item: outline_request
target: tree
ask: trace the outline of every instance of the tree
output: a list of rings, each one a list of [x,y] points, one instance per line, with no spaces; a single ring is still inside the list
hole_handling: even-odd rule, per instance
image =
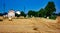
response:
[[[45,7],[46,15],[47,16],[51,16],[52,13],[56,11],[55,5],[54,2],[48,2],[47,6]]]
[[[2,14],[5,15],[9,13],[5,12]]]
[[[58,14],[56,13],[51,14],[54,15],[58,16]]]
[[[60,12],[59,11],[58,16],[60,16]]]
[[[16,18],[17,17],[20,17],[20,14],[15,13]]]
[[[30,10],[29,9],[28,16],[31,17],[32,16],[37,17],[37,12]]]
[[[42,8],[38,11],[38,16],[40,17],[44,17],[46,14],[45,10]]]
[[[21,16],[27,17],[26,16],[26,15],[22,10],[21,12]]]
[[[3,16],[3,13],[0,13],[0,16]]]
[[[20,11],[16,11],[15,16],[20,17]]]

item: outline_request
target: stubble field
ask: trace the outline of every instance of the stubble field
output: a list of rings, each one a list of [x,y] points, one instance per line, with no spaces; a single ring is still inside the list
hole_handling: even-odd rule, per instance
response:
[[[0,33],[60,33],[60,23],[57,22],[60,22],[59,20],[60,18],[58,18],[55,20],[48,19],[44,18],[30,18],[24,19],[26,18],[22,19],[14,19],[11,21],[10,21],[7,19],[3,19],[3,21],[0,21]]]

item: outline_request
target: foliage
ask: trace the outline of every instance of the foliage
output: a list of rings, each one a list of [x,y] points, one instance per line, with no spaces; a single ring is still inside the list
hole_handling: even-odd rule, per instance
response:
[[[26,16],[26,15],[22,10],[21,12],[21,16],[27,17]]]
[[[46,11],[42,8],[38,11],[38,16],[40,17],[44,17],[46,15]]]
[[[47,6],[45,7],[46,15],[47,16],[51,16],[52,13],[56,11],[55,5],[54,2],[48,2]]]
[[[17,17],[20,17],[20,14],[15,13],[16,18]]]
[[[49,16],[49,19],[56,19],[57,15],[51,15],[53,16]]]
[[[0,16],[3,16],[2,12],[1,14],[0,12]]]
[[[0,19],[0,21],[3,21],[3,19]]]
[[[58,16],[60,16],[60,12],[59,11]]]
[[[28,16],[31,17],[32,16],[37,17],[37,12],[30,10],[29,9]]]

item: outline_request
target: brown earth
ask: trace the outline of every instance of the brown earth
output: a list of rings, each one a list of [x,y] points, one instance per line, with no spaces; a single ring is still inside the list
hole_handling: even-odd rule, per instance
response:
[[[60,21],[58,21],[60,19],[58,18],[55,20],[48,19],[42,18],[29,18],[27,19],[14,19],[11,21],[10,21],[7,19],[3,19],[3,21],[0,21],[0,33],[60,33],[60,23],[57,23],[60,22]]]

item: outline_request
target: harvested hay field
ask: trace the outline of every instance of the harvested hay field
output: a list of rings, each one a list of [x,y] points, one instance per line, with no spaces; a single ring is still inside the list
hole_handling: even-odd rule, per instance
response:
[[[42,18],[30,18],[28,19],[14,19],[11,21],[7,20],[9,19],[5,19],[1,22],[0,20],[0,33],[60,33],[60,23],[57,23],[57,20],[54,20]]]

